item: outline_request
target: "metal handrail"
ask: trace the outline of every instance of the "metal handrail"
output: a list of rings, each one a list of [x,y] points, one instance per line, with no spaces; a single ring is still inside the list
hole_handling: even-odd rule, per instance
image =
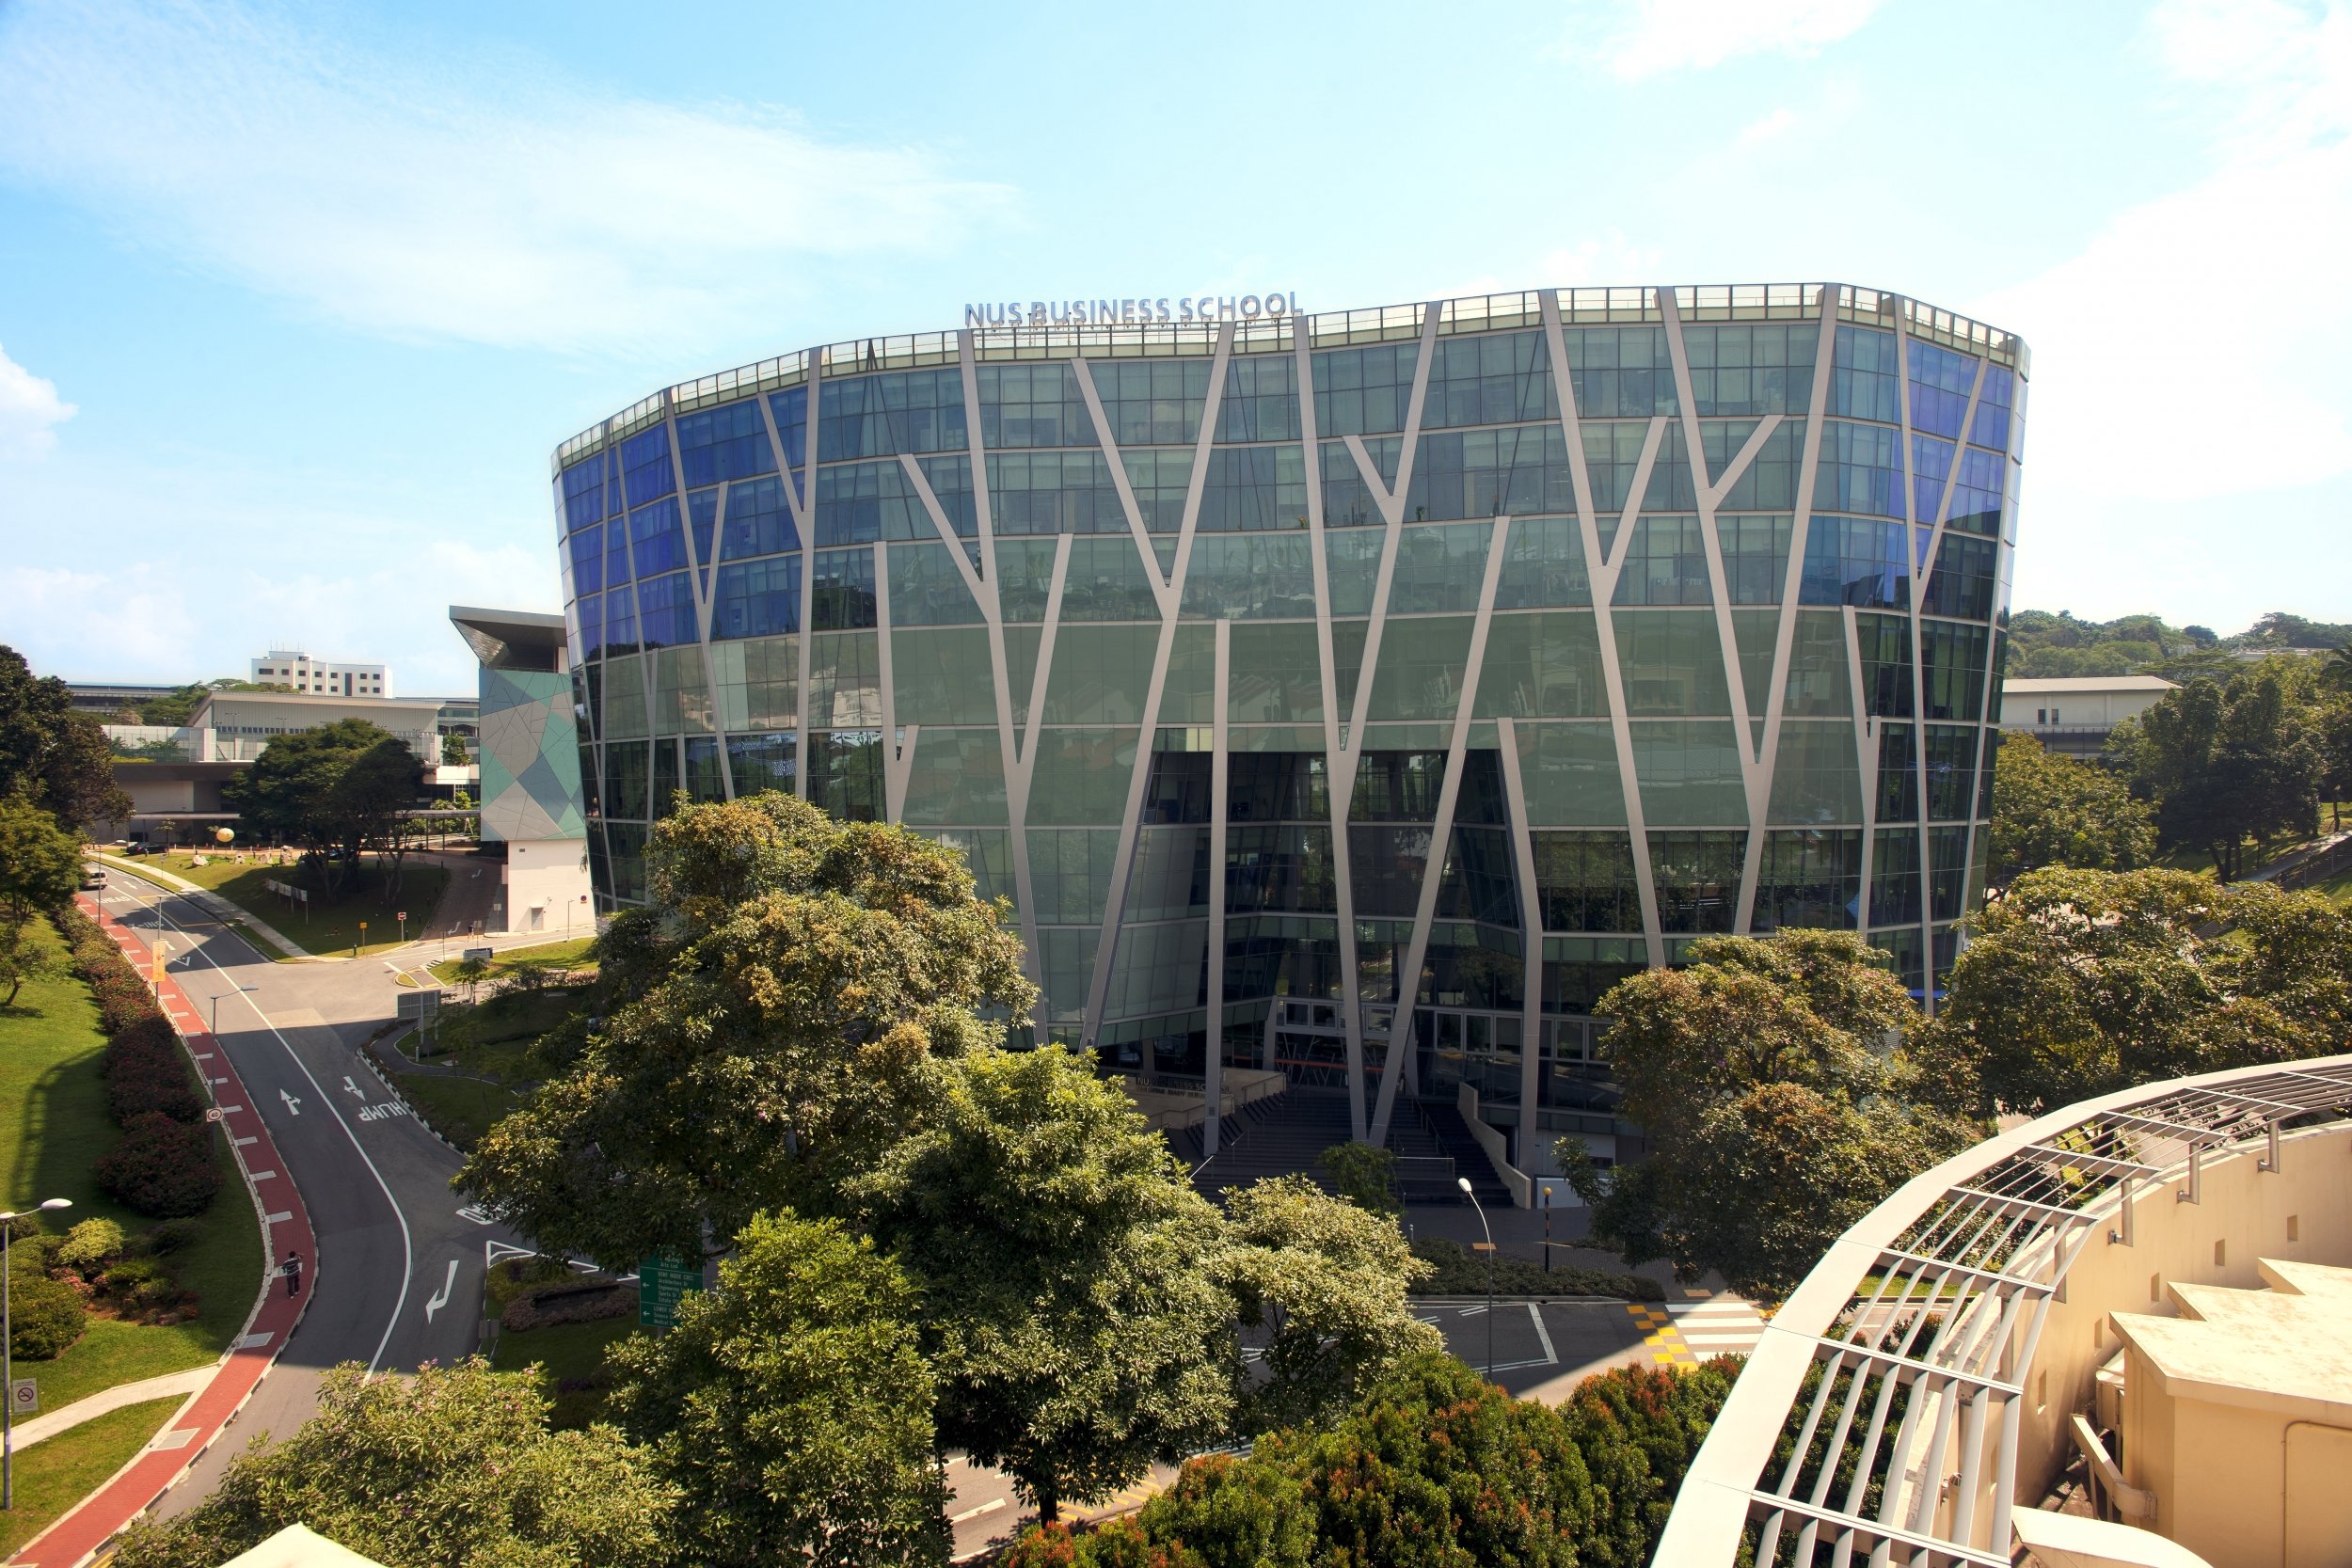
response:
[[[2282,1125],[2352,1117],[2352,1054],[2165,1081],[2079,1102],[1987,1140],[1906,1183],[1843,1235],[1772,1319],[1689,1470],[1658,1548],[1659,1562],[1732,1564],[1754,1525],[1756,1564],[1813,1562],[1817,1546],[1860,1562],[1883,1544],[1923,1568],[2008,1565],[2025,1381],[2044,1319],[2078,1254],[2096,1238],[2130,1243],[2136,1189],[2186,1173],[2183,1197],[2193,1199],[2206,1164],[2237,1154],[2260,1154],[2277,1170]],[[1850,1484],[1832,1493],[1840,1449],[1859,1443]],[[1807,1449],[1825,1437],[1830,1458],[1808,1469]],[[1775,1445],[1789,1433],[1796,1458],[1776,1465]],[[1815,1363],[1824,1370],[1809,1401],[1804,1385]],[[1872,1483],[1882,1487],[1878,1507],[1864,1509]],[[1899,1420],[1889,1418],[1897,1390],[1904,1394]],[[2054,1159],[2051,1151],[2080,1150],[2079,1160]]]

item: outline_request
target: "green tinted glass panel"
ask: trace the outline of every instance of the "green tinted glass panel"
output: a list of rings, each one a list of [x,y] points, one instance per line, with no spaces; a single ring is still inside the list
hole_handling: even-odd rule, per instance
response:
[[[1367,717],[1375,721],[1452,720],[1458,708],[1473,620],[1469,615],[1390,620],[1385,627]]]
[[[714,643],[711,659],[719,728],[730,732],[788,729],[797,723],[798,638],[787,637]]]
[[[1843,717],[1851,714],[1851,684],[1842,614],[1834,610],[1798,610],[1796,616],[1786,684],[1785,713],[1791,717]]]
[[[896,545],[888,549],[888,585],[890,620],[893,626],[972,626],[984,620],[957,563],[945,544],[917,544]]]
[[[1235,723],[1317,722],[1321,718],[1319,638],[1312,622],[1236,624],[1230,632],[1229,720]]]
[[[1064,626],[1057,634],[1043,721],[1048,724],[1139,723],[1145,704],[1159,631],[1157,626]]]
[[[895,720],[898,724],[992,724],[997,720],[987,629],[977,627],[894,629],[892,636],[895,693]]]
[[[1714,614],[1709,610],[1650,610],[1620,611],[1613,619],[1629,716],[1728,715],[1729,696]]]
[[[1210,724],[1214,720],[1215,627],[1200,624],[1181,624],[1175,628],[1159,716],[1162,724]]]
[[[1047,729],[1041,731],[1027,818],[1032,825],[1117,825],[1123,815],[1136,757],[1137,729]]]
[[[1537,826],[1622,826],[1628,821],[1612,727],[1605,723],[1531,723],[1516,726],[1529,821]]]
[[[1782,724],[1769,805],[1770,820],[1775,824],[1858,822],[1863,812],[1852,726],[1845,721],[1792,721]]]
[[[882,722],[878,634],[867,632],[817,635],[812,641],[807,721],[812,728],[871,726]]]
[[[1563,610],[1495,614],[1488,632],[1475,712],[1482,717],[1586,717],[1605,714],[1607,704],[1595,618],[1590,611]]]
[[[1744,824],[1746,814],[1736,731],[1727,721],[1669,721],[1634,723],[1631,727],[1632,747],[1645,820],[1652,827]]]

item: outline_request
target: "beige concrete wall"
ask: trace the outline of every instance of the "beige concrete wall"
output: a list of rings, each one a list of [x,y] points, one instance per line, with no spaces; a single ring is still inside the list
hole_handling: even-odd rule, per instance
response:
[[[2199,1204],[2175,1197],[2186,1176],[2179,1169],[2136,1196],[2133,1244],[2107,1241],[2118,1221],[2111,1204],[2067,1275],[2063,1301],[2052,1301],[2026,1376],[2015,1488],[2021,1503],[2043,1496],[2072,1454],[2066,1418],[2091,1405],[2093,1373],[2119,1350],[2120,1339],[2106,1320],[2111,1311],[2178,1315],[2166,1288],[2174,1280],[2261,1290],[2256,1259],[2269,1258],[2352,1266],[2352,1124],[2339,1123],[2284,1136],[2280,1173],[2260,1169],[2263,1146],[2204,1163]],[[2151,1450],[2172,1449],[2156,1435],[2135,1441],[2130,1425],[2138,1408],[2157,1402],[2134,1402],[2127,1383],[2124,1468],[2127,1481],[2157,1492],[2160,1529],[2179,1503],[2177,1481],[2153,1469],[2143,1478],[2135,1468]],[[2280,1452],[2275,1417],[2266,1444],[2273,1467],[2268,1497],[2276,1498]],[[2223,1243],[2223,1261],[2215,1262],[2215,1243]],[[2275,1528],[2269,1559],[2278,1562]]]
[[[583,839],[509,841],[503,893],[502,927],[492,927],[511,931],[542,930],[556,938],[594,934],[593,904],[582,900],[590,891],[590,874],[582,863],[586,851]],[[538,925],[532,925],[532,906],[541,908]]]

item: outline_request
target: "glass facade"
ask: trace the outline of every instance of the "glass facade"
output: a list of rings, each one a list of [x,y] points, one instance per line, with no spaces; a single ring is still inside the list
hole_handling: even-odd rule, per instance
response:
[[[1196,1076],[1263,1067],[1348,1091],[1359,1131],[1382,1136],[1400,1099],[1477,1089],[1490,1122],[1554,1129],[1588,1104],[1594,1002],[1617,977],[1675,959],[1694,937],[1811,926],[1861,929],[1931,999],[1982,885],[1992,710],[2011,570],[2028,356],[2016,338],[1896,295],[1838,285],[1573,290],[1202,325],[983,327],[817,349],[668,389],[562,447],[554,484],[596,896],[607,909],[642,897],[645,829],[675,801],[786,789],[845,817],[897,821],[961,849],[985,893],[1012,903],[1041,987],[1040,1034],[1096,1046],[1109,1064]]]

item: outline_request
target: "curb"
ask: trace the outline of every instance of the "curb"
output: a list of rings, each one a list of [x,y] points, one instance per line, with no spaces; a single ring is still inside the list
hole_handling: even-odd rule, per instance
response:
[[[468,1158],[468,1152],[457,1146],[434,1126],[421,1110],[404,1096],[393,1082],[394,1075],[385,1064],[376,1047],[376,1037],[372,1037],[361,1042],[359,1049],[371,1070],[393,1101],[402,1106],[410,1118],[446,1148],[462,1158]],[[384,1037],[394,1044],[405,1034],[415,1032],[416,1025],[410,1024],[395,1030]]]
[[[100,1555],[128,1527],[179,1483],[239,1418],[271,1370],[315,1298],[319,1272],[316,1238],[299,1190],[235,1069],[208,1031],[183,1032],[159,993],[158,1009],[171,1025],[214,1109],[222,1113],[218,1122],[260,1220],[266,1271],[237,1338],[216,1362],[213,1380],[187,1398],[155,1435],[162,1436],[178,1430],[188,1416],[251,1351],[244,1344],[274,1298],[278,1226],[307,1241],[310,1254],[308,1284],[289,1320],[269,1331],[273,1343],[243,1392],[202,1437],[179,1450],[156,1449],[153,1438],[111,1476],[27,1543],[8,1560],[33,1568],[80,1568]],[[158,1452],[176,1452],[177,1462],[145,1496],[121,1500],[130,1504],[103,1534],[70,1559],[41,1558],[37,1549],[96,1507]],[[234,1113],[252,1117],[254,1141],[280,1162],[273,1179],[287,1182],[285,1220],[273,1224],[250,1163],[215,1092],[215,1073],[226,1074],[226,1085],[241,1097]],[[122,927],[94,901],[77,897],[75,903],[120,949]],[[191,1041],[199,1037],[212,1047],[199,1057]],[[181,990],[178,997],[193,1015],[195,1004]],[[178,991],[177,984],[167,974],[164,984]]]

